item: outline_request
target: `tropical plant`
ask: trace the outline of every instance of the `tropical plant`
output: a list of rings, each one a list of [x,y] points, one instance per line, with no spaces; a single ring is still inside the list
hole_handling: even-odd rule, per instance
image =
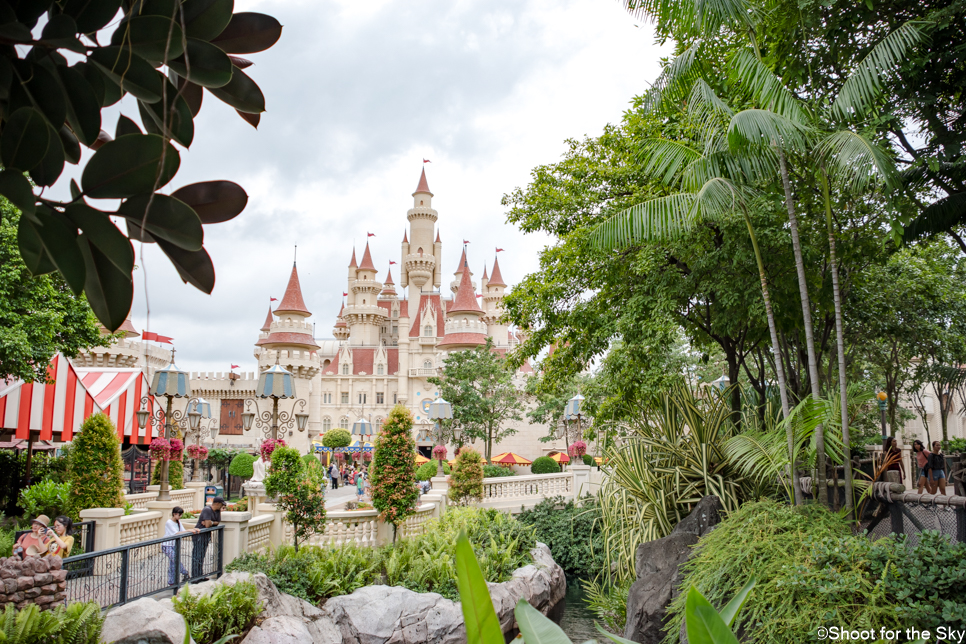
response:
[[[409,410],[397,404],[389,413],[375,441],[375,455],[370,468],[371,493],[373,506],[378,510],[384,521],[393,525],[393,542],[395,543],[398,527],[403,521],[414,513],[418,495],[415,483],[415,442],[412,435],[413,418]]]
[[[344,428],[333,428],[324,434],[322,438],[322,445],[331,449],[335,448],[348,447],[352,442],[352,438],[350,432]]]
[[[68,471],[68,475],[71,482],[73,507],[73,516],[78,516],[81,510],[89,508],[114,508],[122,506],[123,474],[123,465],[120,454],[120,444],[115,427],[108,416],[102,413],[92,415],[85,420],[80,429],[80,433],[73,441],[73,452]]]
[[[415,479],[418,481],[427,481],[436,476],[438,469],[438,465],[433,462],[428,462],[420,466],[415,473]],[[444,463],[443,466],[444,475],[448,475],[451,473],[451,469],[448,463]]]
[[[199,644],[213,644],[224,637],[233,635],[241,639],[249,631],[264,608],[258,597],[258,589],[253,582],[239,581],[232,584],[220,584],[209,594],[193,593],[188,585],[172,598],[173,609],[185,618],[192,638]]]
[[[95,602],[80,602],[64,606],[60,606],[50,611],[41,611],[36,604],[29,604],[21,610],[16,610],[13,604],[7,604],[0,616],[0,640],[6,644],[99,644],[103,618],[99,605]]]
[[[535,529],[536,539],[550,548],[554,561],[560,565],[568,576],[586,579],[594,579],[603,573],[606,567],[603,537],[598,522],[597,499],[588,495],[578,500],[555,497],[544,499],[530,509],[526,509],[517,516],[518,521]]]
[[[221,448],[214,448],[209,452],[208,459],[209,464],[219,469],[227,469],[235,455],[234,451],[232,450]]]
[[[302,460],[297,450],[280,444],[273,450],[271,463],[265,482],[266,492],[276,499],[276,506],[285,513],[285,520],[291,526],[293,543],[296,552],[303,542],[313,535],[324,532],[326,518],[325,499],[325,483],[321,468],[308,468]]]
[[[613,633],[623,633],[627,620],[627,607],[630,589],[632,584],[631,580],[624,580],[614,583],[610,583],[603,578],[597,579],[583,579],[578,580],[584,592],[586,607],[602,622],[605,629]]]
[[[533,460],[530,468],[532,474],[544,474],[559,473],[561,470],[561,466],[553,459],[547,456],[541,456]]]
[[[13,529],[0,529],[0,557],[8,557],[12,555],[12,550],[15,540],[15,534]]]
[[[252,477],[254,473],[253,464],[257,458],[247,453],[242,452],[235,455],[232,459],[228,468],[228,473],[233,476],[236,476],[243,479],[248,479]]]
[[[456,459],[456,463],[449,481],[448,495],[450,500],[459,505],[464,505],[474,501],[479,502],[483,496],[483,481],[484,475],[482,454],[469,447],[463,447]]]
[[[63,514],[77,516],[73,511],[71,486],[67,483],[57,484],[50,480],[45,480],[34,484],[21,491],[19,504],[24,514],[24,522],[28,522],[32,518],[42,514],[52,518]]]

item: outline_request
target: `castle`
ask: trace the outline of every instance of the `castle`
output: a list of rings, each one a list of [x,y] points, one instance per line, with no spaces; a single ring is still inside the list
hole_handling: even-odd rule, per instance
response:
[[[294,263],[284,294],[274,311],[270,307],[253,348],[260,372],[278,363],[294,375],[296,400],[280,400],[280,411],[308,413],[307,432],[286,426],[283,438],[304,453],[327,431],[338,426],[351,430],[356,421],[365,417],[376,434],[389,411],[397,403],[405,406],[413,413],[415,438],[421,453],[428,457],[434,442],[428,408],[438,391],[427,379],[436,376],[449,352],[473,348],[492,338],[496,351],[505,352],[520,344],[522,336],[500,321],[506,287],[497,258],[489,272],[485,267],[477,292],[465,247],[446,296],[443,292],[442,242],[436,225],[438,220],[424,168],[407,214],[409,228],[403,235],[399,265],[399,293],[393,278],[391,261],[384,279],[379,281],[368,243],[359,262],[354,248],[348,267],[344,304],[334,320],[331,339],[315,338],[310,310],[303,298],[297,267]],[[255,447],[266,435],[259,427],[243,430],[242,413],[247,410],[245,400],[254,396],[259,374],[210,373],[191,373],[192,393],[210,401],[219,444]],[[146,366],[149,373],[166,363],[157,346],[135,341],[136,331],[128,323],[124,328],[128,336],[109,349],[96,348],[78,359],[93,366]],[[512,424],[519,433],[494,446],[494,453],[511,450],[531,459],[553,450],[564,450],[563,441],[540,442],[549,429],[523,421]],[[513,379],[521,389],[532,369],[526,362]],[[271,401],[259,400],[260,410],[271,409]],[[353,438],[371,441],[371,436]]]

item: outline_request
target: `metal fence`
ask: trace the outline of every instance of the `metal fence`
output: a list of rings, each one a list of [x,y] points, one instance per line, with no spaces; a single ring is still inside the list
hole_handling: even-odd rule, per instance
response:
[[[966,510],[961,506],[934,502],[934,497],[928,496],[923,501],[907,498],[914,495],[907,494],[905,499],[893,498],[892,502],[876,498],[870,500],[863,513],[861,527],[868,531],[869,537],[874,540],[895,534],[906,535],[908,545],[914,546],[919,543],[921,533],[928,530],[939,532],[947,536],[954,542],[966,542]]]
[[[64,567],[68,572],[66,595],[67,603],[93,601],[106,608],[167,591],[177,592],[183,585],[222,575],[224,562],[223,525],[201,530],[197,535],[187,534],[141,542],[108,550],[88,553],[64,559]]]
[[[91,521],[73,523],[70,535],[74,537],[74,544],[71,551],[74,555],[79,554],[92,552],[94,550],[96,522]],[[28,530],[15,531],[14,539],[17,540],[24,534],[30,532],[29,528]]]

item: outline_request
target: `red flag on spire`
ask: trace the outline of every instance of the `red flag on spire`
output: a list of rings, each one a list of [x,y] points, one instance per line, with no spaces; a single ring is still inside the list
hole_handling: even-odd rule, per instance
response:
[[[270,296],[270,301],[277,301],[277,298],[271,297]]]
[[[494,252],[501,252],[505,249],[500,248],[496,248],[496,251]]]
[[[231,367],[231,369],[239,368],[239,365],[236,365],[232,364]]]
[[[157,341],[157,334],[152,332],[143,331],[141,336],[143,340],[148,341]]]
[[[165,336],[159,335],[156,336],[156,341],[160,343],[172,344],[173,343],[173,339],[174,338]]]
[[[483,297],[482,296],[482,294],[478,294],[474,297],[479,298]]]
[[[470,242],[467,240],[463,240],[464,245],[465,244],[469,244]]]
[[[367,231],[367,237],[371,237],[376,236],[376,235],[372,233],[368,233]]]
[[[430,163],[431,161],[427,159],[424,158],[423,161],[424,165],[426,163]]]
[[[391,265],[394,265],[398,262],[393,261],[389,261],[390,266]]]

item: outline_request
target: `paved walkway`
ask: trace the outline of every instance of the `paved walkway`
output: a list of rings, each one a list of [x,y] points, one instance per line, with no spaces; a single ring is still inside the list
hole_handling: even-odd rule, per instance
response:
[[[341,509],[345,502],[356,500],[356,489],[354,485],[341,486],[335,490],[327,488],[325,492],[326,496],[326,510],[332,510]]]

